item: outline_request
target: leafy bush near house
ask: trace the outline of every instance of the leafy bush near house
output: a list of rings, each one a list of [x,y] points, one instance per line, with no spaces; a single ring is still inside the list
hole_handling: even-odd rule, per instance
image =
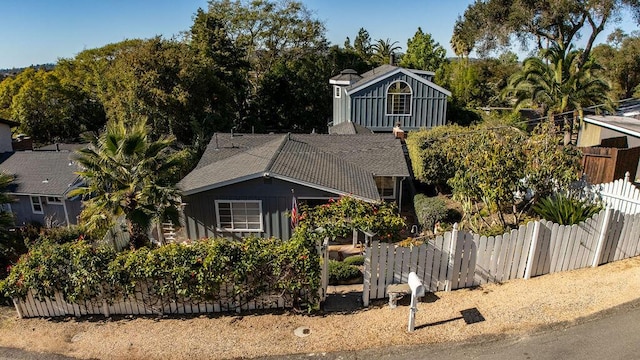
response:
[[[38,227],[34,225],[29,225],[18,230],[19,234],[24,235],[24,240],[27,246],[31,247],[43,243],[49,243],[62,244],[72,242],[78,240],[87,238],[87,233],[82,227],[74,225],[67,227],[56,227],[50,228]]]
[[[600,205],[591,203],[587,201],[574,198],[574,197],[562,194],[555,195],[540,199],[533,207],[533,211],[543,218],[552,221],[561,225],[570,225],[577,224],[588,219],[597,213],[603,208]]]
[[[315,246],[303,238],[294,234],[291,240],[286,242],[274,238],[266,239],[252,237],[239,241],[223,239],[209,239],[195,242],[189,245],[172,244],[152,249],[145,248],[117,253],[107,248],[95,248],[83,241],[61,244],[44,243],[35,247],[12,268],[8,277],[0,283],[0,292],[11,298],[24,298],[30,288],[38,298],[49,297],[58,291],[68,302],[87,301],[111,301],[133,294],[137,284],[146,283],[151,296],[200,300],[215,300],[224,297],[242,298],[247,301],[263,294],[275,292],[293,300],[293,305],[299,308],[304,301],[311,307],[317,303],[317,290],[320,285],[320,265]],[[225,286],[227,291],[220,293],[221,286]]]
[[[359,278],[362,274],[357,266],[352,265],[342,262],[334,260],[330,260],[328,268],[329,270],[329,284],[335,285],[340,283],[346,281]]]
[[[362,255],[353,255],[355,256],[350,256],[345,258],[343,261],[344,263],[349,265],[360,266],[364,264],[364,256]]]
[[[423,194],[417,194],[414,198],[414,206],[417,218],[420,224],[423,229],[432,232],[436,223],[444,220],[447,216],[448,210],[443,199],[439,197],[428,197]]]
[[[302,205],[298,220],[308,231],[300,236],[311,238],[318,234],[316,229],[321,229],[322,236],[328,236],[332,238],[351,236],[353,228],[377,234],[383,242],[399,239],[401,230],[406,226],[405,220],[398,213],[397,205],[393,203],[380,202],[370,203],[347,196],[342,196],[337,199],[330,199],[329,203],[311,208]],[[296,229],[296,233],[300,232],[300,226]]]

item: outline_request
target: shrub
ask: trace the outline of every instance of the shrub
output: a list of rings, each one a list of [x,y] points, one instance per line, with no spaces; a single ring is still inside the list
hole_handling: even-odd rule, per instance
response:
[[[46,243],[63,244],[86,238],[86,233],[82,227],[77,226],[46,228],[30,224],[17,230],[18,232],[24,239],[25,244],[29,247],[33,247],[42,243]]]
[[[414,198],[414,206],[418,221],[424,230],[427,230],[432,233],[436,223],[441,221],[447,218],[448,212],[446,205],[443,199],[439,197],[428,197],[423,194],[417,194]]]
[[[362,274],[357,266],[346,264],[348,263],[333,260],[329,260],[329,283],[333,285],[346,281],[359,278]]]
[[[317,302],[317,290],[320,285],[320,272],[319,257],[313,245],[303,238],[294,236],[287,242],[272,238],[268,239],[252,237],[239,241],[223,239],[209,239],[196,242],[190,245],[172,244],[153,249],[143,248],[116,254],[111,248],[94,248],[83,241],[61,244],[44,243],[33,248],[12,268],[8,277],[0,283],[0,292],[11,298],[24,298],[30,288],[38,298],[50,297],[59,291],[64,299],[72,303],[79,301],[113,301],[121,297],[132,295],[137,284],[146,283],[150,296],[202,300],[220,299],[220,285],[227,285],[227,296],[249,300],[266,293],[275,291],[292,300],[295,307],[299,308],[304,300],[311,309]]]
[[[556,195],[540,199],[533,207],[533,211],[543,218],[552,221],[561,225],[570,225],[577,224],[588,219],[597,213],[603,208],[600,205],[591,203],[587,201],[581,200],[562,194],[556,194]]]
[[[350,256],[344,259],[344,263],[349,265],[360,266],[364,264],[364,256],[362,255],[353,255],[355,256]]]

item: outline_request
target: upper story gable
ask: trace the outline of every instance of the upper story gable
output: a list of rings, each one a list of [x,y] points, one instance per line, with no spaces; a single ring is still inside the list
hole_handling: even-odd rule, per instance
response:
[[[361,75],[352,70],[347,69],[329,80],[333,87],[333,125],[349,122],[363,126],[377,132],[383,131],[390,132],[397,123],[405,130],[415,130],[442,125],[446,124],[447,97],[451,95],[449,91],[432,82],[434,73],[427,71],[408,69],[390,65],[383,65]]]

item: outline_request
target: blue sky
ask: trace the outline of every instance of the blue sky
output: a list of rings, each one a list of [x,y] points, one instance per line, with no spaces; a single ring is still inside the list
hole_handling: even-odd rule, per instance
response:
[[[198,7],[207,8],[207,0],[18,0],[0,1],[0,35],[0,68],[22,67],[34,64],[51,63],[60,58],[68,58],[85,49],[94,48],[132,38],[148,38],[159,34],[167,38],[189,29],[193,15]],[[353,40],[361,26],[367,29],[373,39],[388,38],[399,43],[405,51],[407,39],[413,36],[418,27],[429,33],[452,55],[449,42],[455,20],[473,0],[405,0],[397,2],[377,0],[302,0],[318,19],[326,23],[327,37],[332,43],[342,45],[347,35]],[[627,32],[637,29],[628,22],[622,25]],[[604,40],[609,31],[605,31],[604,35],[600,35],[599,40]]]

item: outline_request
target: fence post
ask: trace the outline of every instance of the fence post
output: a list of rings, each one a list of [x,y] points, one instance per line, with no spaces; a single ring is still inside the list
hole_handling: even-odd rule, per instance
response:
[[[22,319],[23,317],[23,313],[18,299],[14,298],[12,300],[16,309],[18,316],[18,318]]]
[[[452,285],[454,268],[455,264],[455,260],[454,255],[456,250],[458,234],[459,233],[458,228],[458,223],[453,224],[453,229],[451,233],[451,242],[449,250],[448,259],[449,270],[447,276],[447,281],[445,287],[445,291],[451,291]]]
[[[534,257],[537,249],[538,237],[539,237],[541,222],[537,220],[534,224],[534,228],[528,256],[525,270],[524,279],[530,279],[531,275]]]
[[[599,264],[607,234],[610,221],[611,214],[613,209],[607,207],[605,210],[605,214],[603,220],[597,244],[596,249],[592,263],[592,267],[596,267],[600,265]]]
[[[363,284],[363,306],[367,308],[369,304],[370,290],[370,284],[372,275],[371,272],[371,263],[372,249],[374,245],[374,241],[367,247],[365,247],[364,275]],[[377,246],[377,242],[376,243]]]

